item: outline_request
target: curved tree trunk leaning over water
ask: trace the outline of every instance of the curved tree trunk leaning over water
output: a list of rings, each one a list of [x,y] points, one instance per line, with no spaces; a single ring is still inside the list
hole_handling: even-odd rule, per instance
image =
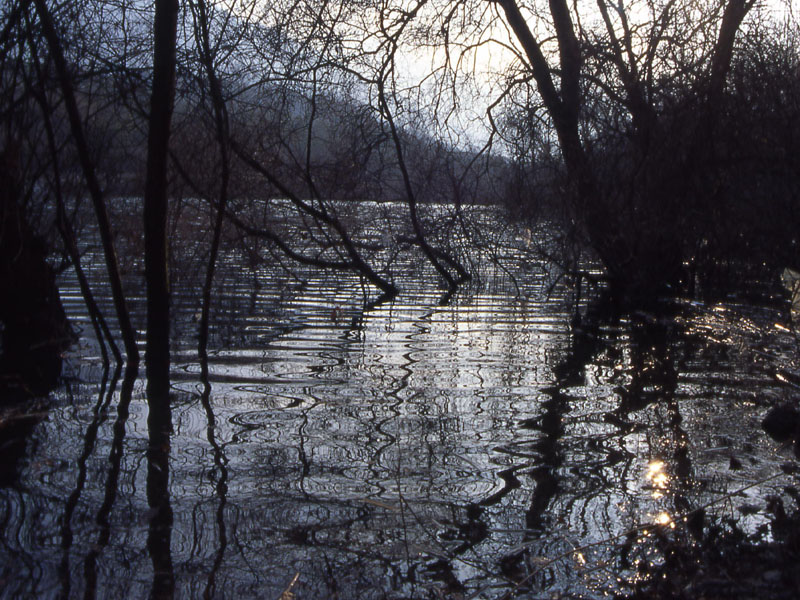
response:
[[[419,246],[427,259],[446,283],[449,291],[440,299],[440,304],[446,304],[461,283],[468,280],[472,277],[461,264],[447,254],[434,248],[428,243],[425,232],[420,222],[417,209],[417,198],[410,180],[408,169],[404,157],[403,146],[389,104],[385,88],[385,81],[388,77],[384,72],[378,82],[379,105],[381,110],[382,116],[387,122],[395,148],[399,169],[401,173],[406,196],[406,203],[409,209],[409,215],[414,233],[413,242]],[[453,265],[459,276],[457,280],[439,260],[441,256],[445,262]]]
[[[323,268],[360,273],[372,284],[382,291],[382,295],[372,304],[378,304],[393,298],[399,293],[394,284],[377,273],[360,253],[343,223],[337,217],[326,210],[324,206],[320,208],[313,206],[291,190],[267,168],[243,149],[233,143],[232,150],[245,164],[271,184],[300,211],[328,226],[336,233],[345,251],[346,259],[335,261],[306,256],[294,251],[275,233],[263,227],[253,227],[229,212],[228,218],[241,230],[251,236],[268,240],[276,244],[285,255],[299,263]]]
[[[32,54],[32,67],[36,78],[35,82],[28,83],[37,104],[41,110],[42,122],[45,131],[50,158],[53,178],[53,191],[56,207],[56,224],[65,249],[72,262],[79,285],[100,347],[103,363],[107,367],[109,363],[109,358],[106,342],[110,347],[119,368],[123,364],[123,358],[111,332],[107,322],[95,299],[92,289],[81,263],[81,257],[75,234],[66,209],[62,183],[63,179],[53,123],[54,111],[48,100],[44,85],[45,77],[39,58],[37,42],[29,25],[26,32],[27,42]]]
[[[64,55],[62,44],[54,25],[52,16],[47,7],[45,0],[33,0],[41,23],[43,35],[47,41],[52,57],[63,96],[72,135],[74,139],[83,173],[95,211],[118,321],[126,350],[128,363],[139,365],[139,355],[122,285],[117,257],[113,241],[110,222],[106,208],[105,200],[90,153],[85,132],[82,123],[71,78]]]

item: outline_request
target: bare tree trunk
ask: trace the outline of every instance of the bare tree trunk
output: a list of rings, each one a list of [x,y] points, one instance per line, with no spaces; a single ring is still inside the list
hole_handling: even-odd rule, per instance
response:
[[[168,150],[175,87],[177,19],[179,6],[177,0],[155,0],[153,76],[148,135],[147,170],[144,203],[145,274],[147,290],[146,370],[151,427],[169,427],[169,381],[170,353],[169,349],[170,299],[167,242],[167,215],[168,201],[167,178]]]
[[[148,528],[147,549],[150,556],[153,569],[153,577],[150,598],[154,600],[166,600],[172,598],[175,592],[175,579],[171,548],[171,534],[174,518],[170,500],[169,481],[169,465],[170,437],[169,432],[150,427],[147,455],[147,470],[146,493],[151,515]]]
[[[619,258],[625,252],[618,247],[617,237],[611,218],[597,194],[598,187],[580,137],[579,122],[581,103],[579,82],[581,62],[580,50],[566,0],[550,0],[550,10],[556,30],[561,60],[560,80],[562,89],[557,89],[553,79],[553,71],[523,15],[516,0],[498,0],[510,26],[521,45],[529,62],[532,74],[544,104],[552,119],[560,144],[565,166],[575,186],[573,199],[577,220],[584,224],[585,234],[607,268],[612,279],[616,279],[620,271]]]
[[[724,90],[726,78],[731,64],[735,39],[743,20],[754,4],[754,0],[729,0],[724,9],[720,29],[711,63],[711,70],[709,82],[708,101],[711,106],[717,103]]]
[[[175,586],[170,547],[173,515],[169,499],[169,459],[171,416],[169,401],[169,380],[170,358],[169,336],[170,318],[170,296],[168,272],[167,231],[168,190],[167,170],[169,151],[169,141],[175,89],[177,20],[179,5],[177,0],[155,0],[153,76],[148,135],[147,167],[144,206],[145,253],[145,274],[147,290],[146,372],[149,409],[148,421],[149,437],[147,491],[148,503],[153,513],[150,522],[147,544],[153,567],[154,575],[151,598],[172,598]]]
[[[221,172],[220,177],[220,185],[211,246],[203,289],[200,325],[199,326],[198,353],[201,360],[201,367],[203,378],[208,386],[208,357],[207,353],[211,295],[222,230],[223,221],[228,201],[230,174],[229,129],[229,120],[221,85],[214,66],[214,58],[210,41],[210,17],[205,0],[200,0],[193,4],[196,19],[195,34],[199,45],[200,59],[207,74],[214,117],[215,131],[220,151]]]

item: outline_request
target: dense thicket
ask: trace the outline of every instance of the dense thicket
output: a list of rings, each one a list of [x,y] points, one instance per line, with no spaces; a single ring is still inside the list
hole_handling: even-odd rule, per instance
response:
[[[533,191],[539,183],[546,194],[528,196],[531,206],[542,204],[550,214],[560,214],[567,227],[573,227],[600,257],[618,290],[637,301],[668,292],[716,292],[746,287],[755,279],[773,278],[784,267],[798,264],[798,183],[797,172],[798,66],[795,29],[755,20],[740,31],[724,85],[712,94],[710,69],[700,52],[650,81],[639,121],[624,90],[612,90],[604,69],[611,68],[597,51],[587,56],[587,75],[585,80],[582,143],[592,180],[592,197],[579,202],[564,194],[572,173],[560,156],[553,156],[547,133],[540,128],[529,128],[529,151],[517,169],[531,181]],[[581,208],[583,201],[595,204],[602,224],[598,233]],[[518,128],[522,116],[508,122]]]

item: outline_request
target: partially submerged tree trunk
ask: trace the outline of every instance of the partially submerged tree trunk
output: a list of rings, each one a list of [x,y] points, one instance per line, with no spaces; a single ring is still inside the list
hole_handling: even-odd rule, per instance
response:
[[[178,8],[178,0],[157,0],[154,25],[155,47],[148,138],[147,169],[144,203],[145,274],[147,290],[146,370],[151,426],[167,427],[169,423],[169,407],[168,403],[170,358],[169,341],[170,315],[170,296],[168,271],[167,230],[168,186],[167,177],[168,150],[175,86],[176,54],[176,36]]]
[[[572,184],[570,201],[573,205],[574,218],[581,223],[584,233],[606,267],[612,280],[617,278],[621,256],[625,252],[620,246],[620,239],[614,230],[614,220],[599,196],[599,187],[591,168],[579,131],[581,106],[580,87],[581,51],[567,4],[564,0],[551,0],[550,9],[557,35],[561,66],[559,91],[553,79],[553,71],[537,40],[521,12],[517,0],[498,0],[507,20],[525,53],[529,67],[545,106],[552,119],[561,148],[564,163]]]
[[[171,417],[169,398],[170,345],[170,302],[167,231],[169,142],[175,89],[177,19],[179,7],[177,0],[155,0],[153,77],[148,130],[147,167],[144,202],[145,274],[147,289],[146,362],[147,392],[149,408],[148,423],[149,436],[147,490],[148,503],[152,511],[147,542],[154,573],[151,598],[173,598],[175,583],[170,547],[173,516],[169,496],[169,464]]]
[[[206,385],[208,385],[208,340],[212,290],[222,234],[223,222],[228,203],[230,174],[229,121],[227,108],[215,65],[215,58],[210,39],[210,16],[205,0],[200,0],[192,5],[195,17],[195,37],[201,62],[207,75],[214,119],[215,135],[220,150],[220,182],[210,251],[203,288],[198,340],[198,353],[201,363],[201,369]]]
[[[0,283],[0,401],[45,394],[54,387],[61,372],[62,362],[61,354],[71,343],[73,336],[60,300],[53,270],[46,260],[46,245],[34,233],[26,220],[21,203],[18,175],[17,154],[13,149],[6,148],[0,154]]]

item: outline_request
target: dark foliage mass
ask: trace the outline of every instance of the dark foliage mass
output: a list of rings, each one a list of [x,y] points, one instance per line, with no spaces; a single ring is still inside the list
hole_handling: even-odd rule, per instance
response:
[[[624,15],[615,17],[599,3],[606,29],[579,37],[585,43],[582,75],[574,74],[583,91],[573,112],[552,122],[563,152],[553,157],[550,132],[533,121],[542,116],[527,105],[509,123],[526,145],[517,167],[533,190],[538,183],[545,190],[540,202],[546,212],[561,211],[562,221],[599,258],[619,299],[640,304],[667,292],[707,295],[746,289],[753,280],[773,278],[782,267],[797,265],[798,198],[796,158],[798,69],[795,31],[772,22],[746,21],[751,3],[733,1],[720,7],[721,12],[701,17],[694,30],[675,30],[673,42],[684,45],[685,55],[652,33],[670,29],[668,22],[689,24],[664,8],[663,30],[654,24],[648,39],[632,31]],[[703,43],[691,37],[712,24]],[[551,101],[554,108],[564,107],[565,98]]]
[[[35,234],[20,203],[20,193],[18,155],[10,148],[0,155],[0,282],[0,401],[24,398],[45,393],[55,385],[61,372],[61,354],[72,342],[72,332],[58,296],[54,270],[47,261],[48,250],[45,241]]]
[[[741,600],[757,597],[788,599],[795,597],[800,581],[800,569],[797,562],[800,557],[800,539],[797,534],[800,523],[800,512],[795,507],[787,513],[780,497],[770,497],[768,501],[769,510],[773,513],[773,522],[755,534],[747,534],[741,530],[734,519],[703,526],[703,514],[694,515],[695,524],[692,530],[676,533],[664,530],[656,532],[657,547],[664,560],[660,565],[643,569],[643,579],[627,597],[636,600],[659,598],[691,599],[696,598]],[[795,499],[798,491],[793,490]]]
[[[668,90],[657,118],[658,123],[644,153],[627,135],[613,134],[603,140],[593,159],[602,174],[606,200],[620,217],[618,226],[632,259],[622,276],[624,285],[636,284],[637,276],[649,284],[658,284],[660,280],[678,290],[708,294],[746,289],[751,281],[773,277],[784,267],[798,265],[798,233],[797,122],[800,111],[797,101],[797,64],[792,40],[776,38],[764,39],[764,32],[756,32],[744,51],[732,63],[728,88],[709,106],[695,89]],[[627,191],[621,182],[631,182]]]

